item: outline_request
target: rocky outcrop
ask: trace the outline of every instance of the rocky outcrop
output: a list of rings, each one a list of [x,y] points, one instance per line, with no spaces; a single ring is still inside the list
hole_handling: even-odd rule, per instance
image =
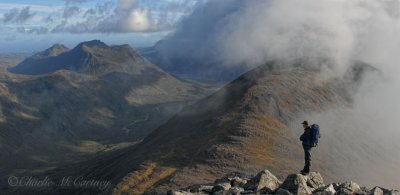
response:
[[[274,175],[267,170],[265,170],[261,172],[257,174],[257,175],[244,185],[244,188],[248,190],[257,191],[262,190],[271,192],[275,190],[279,187],[282,182],[277,179]]]
[[[293,175],[289,175],[284,182],[280,187],[281,188],[289,191],[297,195],[306,194],[310,194],[312,193],[311,189],[307,186],[307,183],[308,177],[304,177],[303,175],[299,174],[291,174]]]
[[[352,181],[341,183],[325,184],[320,173],[315,172],[311,172],[307,175],[297,174],[292,174],[287,176],[284,182],[279,181],[274,175],[267,170],[263,170],[255,176],[251,178],[247,178],[238,176],[230,177],[225,177],[221,179],[217,179],[213,184],[200,185],[196,185],[180,190],[172,190],[168,192],[168,195],[204,195],[208,194],[215,195],[255,195],[264,194],[287,195],[347,195],[400,195],[400,191],[387,189],[380,187],[376,187],[369,189],[365,187],[361,187],[356,183]]]

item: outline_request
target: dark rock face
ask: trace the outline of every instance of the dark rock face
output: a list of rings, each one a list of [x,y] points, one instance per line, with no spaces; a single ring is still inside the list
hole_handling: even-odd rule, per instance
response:
[[[386,189],[380,187],[376,187],[370,190],[364,187],[360,187],[357,183],[350,181],[338,184],[331,184],[325,185],[321,174],[316,172],[312,172],[307,175],[296,174],[292,174],[288,176],[282,184],[274,175],[267,170],[263,170],[254,177],[249,179],[236,177],[229,179],[225,178],[218,180],[212,185],[197,185],[194,189],[189,187],[188,189],[175,191],[171,190],[168,194],[175,195],[196,195],[209,194],[234,195],[238,194],[243,195],[269,194],[280,195],[295,195],[293,194],[302,195],[350,195],[357,194],[374,195],[395,195],[399,194],[399,191]],[[248,182],[244,186],[244,188],[231,186],[229,183],[217,183],[221,181],[229,181],[237,180],[243,180]],[[212,191],[206,190],[197,190],[200,189],[209,189],[212,187]]]

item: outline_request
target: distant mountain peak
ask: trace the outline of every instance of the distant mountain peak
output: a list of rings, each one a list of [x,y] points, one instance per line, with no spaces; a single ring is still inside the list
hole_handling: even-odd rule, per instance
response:
[[[58,43],[56,43],[51,47],[48,49],[53,48],[63,48],[68,49],[65,45]]]
[[[59,70],[66,70],[93,75],[101,75],[113,72],[122,72],[136,74],[140,74],[146,70],[156,70],[156,72],[163,72],[158,67],[148,61],[139,54],[129,44],[110,46],[99,40],[93,40],[80,43],[71,50],[60,44],[56,44],[50,48],[31,57],[14,67],[8,69],[11,73],[36,75],[50,73]]]
[[[50,57],[57,56],[70,50],[69,49],[69,48],[62,44],[57,43],[55,44],[49,48],[45,50],[34,55],[35,59],[36,58]]]
[[[132,45],[126,44],[122,44],[124,45],[118,45],[118,47],[129,49],[134,50],[131,46]]]
[[[59,43],[55,43],[54,45],[49,48],[50,49],[69,49],[64,45]]]
[[[109,47],[108,45],[103,42],[99,40],[93,40],[89,41],[83,42],[77,45],[76,48],[81,48],[85,46],[90,48],[93,47]]]
[[[78,45],[71,50],[72,51],[76,53],[91,53],[95,52],[99,49],[108,49],[112,48],[105,43],[99,40],[90,40],[92,41],[87,41],[79,43]]]

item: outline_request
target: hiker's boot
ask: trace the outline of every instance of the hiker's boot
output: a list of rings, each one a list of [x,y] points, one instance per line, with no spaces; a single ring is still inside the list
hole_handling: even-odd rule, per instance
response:
[[[303,175],[307,175],[310,171],[310,167],[306,165],[305,165],[303,169],[302,171],[301,169],[301,174]]]
[[[300,173],[305,176],[309,174],[309,171],[305,170],[301,170],[301,172]]]

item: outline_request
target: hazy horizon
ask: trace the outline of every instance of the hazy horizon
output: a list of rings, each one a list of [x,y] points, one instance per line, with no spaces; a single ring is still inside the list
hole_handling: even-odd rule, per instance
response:
[[[20,0],[16,1],[8,0],[0,0],[0,23],[2,27],[0,32],[3,36],[0,39],[0,53],[27,52],[32,52],[44,50],[55,43],[61,43],[71,47],[81,42],[96,39],[102,40],[108,44],[130,44],[135,47],[144,47],[151,46],[158,41],[162,39],[173,30],[176,24],[182,16],[189,14],[197,1],[195,0],[170,0],[161,2],[157,2],[146,0],[127,1],[113,0],[104,1],[100,0],[42,0],[38,1]],[[110,25],[110,23],[119,23],[116,25]]]

